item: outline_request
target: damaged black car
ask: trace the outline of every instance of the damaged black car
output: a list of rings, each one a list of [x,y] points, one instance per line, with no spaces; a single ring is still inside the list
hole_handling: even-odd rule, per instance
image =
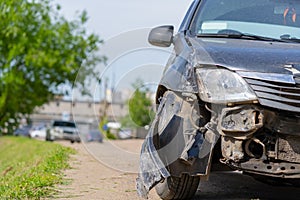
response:
[[[157,90],[156,100],[158,105],[156,116],[142,147],[140,158],[140,171],[137,180],[137,187],[139,195],[146,198],[149,191],[154,187],[161,199],[187,199],[192,197],[197,190],[200,181],[207,181],[210,173],[217,165],[234,170],[239,170],[258,179],[264,180],[297,182],[300,177],[300,0],[195,0],[191,5],[176,35],[173,26],[161,26],[151,30],[148,40],[153,45],[161,47],[168,47],[173,45],[173,52],[166,66]]]

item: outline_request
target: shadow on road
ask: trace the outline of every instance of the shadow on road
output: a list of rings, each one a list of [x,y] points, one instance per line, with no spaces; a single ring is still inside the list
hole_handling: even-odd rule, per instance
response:
[[[256,181],[252,177],[240,174],[241,173],[223,173],[220,172],[211,174],[210,178],[208,182],[201,182],[196,195],[193,199],[194,200],[216,199],[300,199],[300,188],[284,186],[273,186]]]

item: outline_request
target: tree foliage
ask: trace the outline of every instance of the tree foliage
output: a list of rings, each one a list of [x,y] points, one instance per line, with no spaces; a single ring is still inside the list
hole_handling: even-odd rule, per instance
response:
[[[132,84],[135,90],[133,96],[129,99],[128,103],[129,111],[129,116],[125,117],[122,121],[123,126],[133,126],[133,124],[136,126],[141,127],[145,127],[143,126],[149,125],[154,116],[153,105],[153,101],[152,103],[151,98],[147,97],[148,89],[143,87],[143,82],[140,80],[136,80],[136,82]]]
[[[40,106],[52,99],[56,95],[61,95],[65,91],[57,91],[59,86],[67,84],[72,85],[84,91],[84,82],[87,76],[95,76],[94,67],[97,63],[103,61],[104,57],[95,55],[99,46],[102,42],[97,35],[86,33],[84,25],[87,21],[87,12],[81,13],[76,20],[70,21],[67,20],[59,14],[60,6],[54,4],[49,0],[6,0],[0,2],[0,80],[0,126],[9,121],[15,122],[24,115],[31,114],[36,106]],[[80,76],[77,76],[78,71],[81,67]],[[76,83],[74,82],[77,77]]]

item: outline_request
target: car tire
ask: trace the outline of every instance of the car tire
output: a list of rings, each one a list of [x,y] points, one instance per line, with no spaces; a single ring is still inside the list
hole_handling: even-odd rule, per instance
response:
[[[184,174],[180,177],[175,177],[173,176],[169,177],[156,185],[155,188],[157,193],[160,197],[161,199],[166,200],[173,200],[188,199],[192,198],[195,194],[197,190],[200,181],[200,177],[196,176],[191,176],[187,174]]]
[[[75,141],[73,140],[69,141],[73,144]]]
[[[51,138],[51,136],[49,136],[47,137],[46,135],[46,141],[47,141],[53,142],[54,140],[55,139]]]

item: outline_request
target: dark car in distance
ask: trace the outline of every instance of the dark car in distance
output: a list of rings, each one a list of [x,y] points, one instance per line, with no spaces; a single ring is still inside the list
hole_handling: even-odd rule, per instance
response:
[[[86,136],[86,141],[89,142],[98,142],[102,143],[103,141],[103,134],[97,129],[91,129],[93,130],[89,130],[88,134]]]
[[[217,164],[225,169],[238,170],[260,180],[269,180],[294,184],[299,183],[300,175],[300,19],[300,0],[194,0],[176,34],[172,25],[168,25],[157,27],[151,30],[148,40],[153,45],[161,47],[168,47],[173,45],[173,52],[166,65],[156,93],[157,113],[142,147],[140,158],[140,171],[137,181],[137,189],[140,196],[146,197],[151,188],[155,188],[159,196],[163,199],[187,199],[192,197],[197,190],[200,181],[208,180],[210,172]]]
[[[31,137],[30,133],[32,126],[30,125],[27,125],[20,127],[16,129],[13,133],[14,136],[18,136]]]

